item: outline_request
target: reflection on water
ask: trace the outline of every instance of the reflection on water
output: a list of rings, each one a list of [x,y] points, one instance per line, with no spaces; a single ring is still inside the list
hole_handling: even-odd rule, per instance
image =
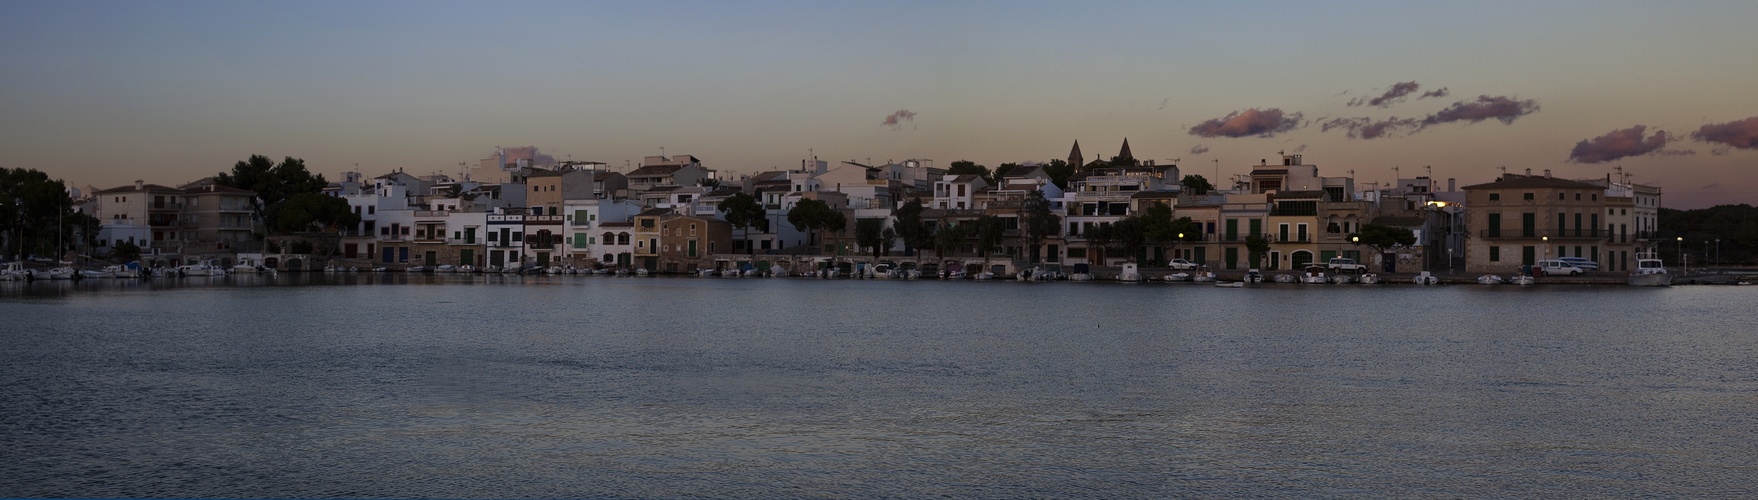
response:
[[[1744,288],[1284,286],[1238,289],[1158,284],[842,281],[755,279],[283,274],[166,280],[0,283],[0,470],[0,496],[394,497],[1112,497],[1753,496],[1758,409],[1753,290]]]

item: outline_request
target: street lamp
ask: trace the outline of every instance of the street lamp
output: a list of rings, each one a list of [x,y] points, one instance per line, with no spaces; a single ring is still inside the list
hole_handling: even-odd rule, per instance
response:
[[[1688,261],[1686,260],[1682,251],[1682,243],[1683,239],[1682,236],[1676,238],[1678,245],[1678,254],[1681,260],[1681,264],[1684,266],[1682,274],[1688,274]]]
[[[1541,261],[1548,259],[1548,235],[1541,238]],[[1531,274],[1537,277],[1539,269],[1535,268]],[[1543,263],[1539,263],[1540,269]]]

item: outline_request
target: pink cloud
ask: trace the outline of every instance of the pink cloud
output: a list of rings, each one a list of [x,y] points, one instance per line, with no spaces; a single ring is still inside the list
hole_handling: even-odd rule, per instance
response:
[[[1459,101],[1435,114],[1431,114],[1422,121],[1422,128],[1434,125],[1462,121],[1474,123],[1489,119],[1496,119],[1505,124],[1510,124],[1519,117],[1539,111],[1540,107],[1535,100],[1517,100],[1504,96],[1491,97],[1482,94],[1476,101]]]
[[[1668,151],[1664,149],[1669,140],[1669,135],[1659,129],[1651,136],[1644,137],[1646,126],[1637,125],[1627,129],[1616,130],[1595,138],[1578,142],[1570,153],[1569,161],[1580,163],[1599,163],[1629,157],[1656,154],[1695,154],[1690,151]]]
[[[896,112],[888,116],[882,123],[882,125],[891,127],[895,130],[900,130],[903,121],[909,121],[913,124],[913,120],[917,113],[904,109]]]
[[[1273,108],[1261,110],[1254,108],[1242,112],[1236,111],[1224,117],[1205,121],[1189,129],[1189,134],[1207,138],[1222,137],[1236,138],[1252,136],[1271,137],[1278,133],[1294,130],[1301,126],[1302,113],[1285,114],[1279,109]]]
[[[1705,125],[1698,130],[1690,134],[1692,138],[1699,141],[1723,144],[1734,148],[1745,149],[1751,149],[1758,148],[1758,116],[1726,123]],[[1725,154],[1727,148],[1719,148],[1715,154]]]

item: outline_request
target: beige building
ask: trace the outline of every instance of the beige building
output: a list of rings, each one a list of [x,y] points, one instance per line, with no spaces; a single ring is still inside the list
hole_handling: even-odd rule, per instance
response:
[[[1505,174],[1495,182],[1464,187],[1470,209],[1467,213],[1466,272],[1504,273],[1517,272],[1539,260],[1563,257],[1582,257],[1601,264],[1601,270],[1622,269],[1631,244],[1617,242],[1604,227],[1605,214],[1608,206],[1604,187],[1581,182],[1544,176]]]
[[[254,191],[239,188],[209,184],[184,190],[180,233],[186,254],[205,253],[235,249],[238,243],[252,240],[254,221]]]

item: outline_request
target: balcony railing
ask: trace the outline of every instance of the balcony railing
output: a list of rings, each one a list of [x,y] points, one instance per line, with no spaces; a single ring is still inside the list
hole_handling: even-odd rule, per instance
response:
[[[1560,229],[1527,231],[1503,229],[1499,231],[1479,230],[1478,237],[1486,239],[1541,239],[1545,238],[1556,239],[1597,239],[1608,236],[1615,236],[1596,228],[1578,228],[1576,229]]]

